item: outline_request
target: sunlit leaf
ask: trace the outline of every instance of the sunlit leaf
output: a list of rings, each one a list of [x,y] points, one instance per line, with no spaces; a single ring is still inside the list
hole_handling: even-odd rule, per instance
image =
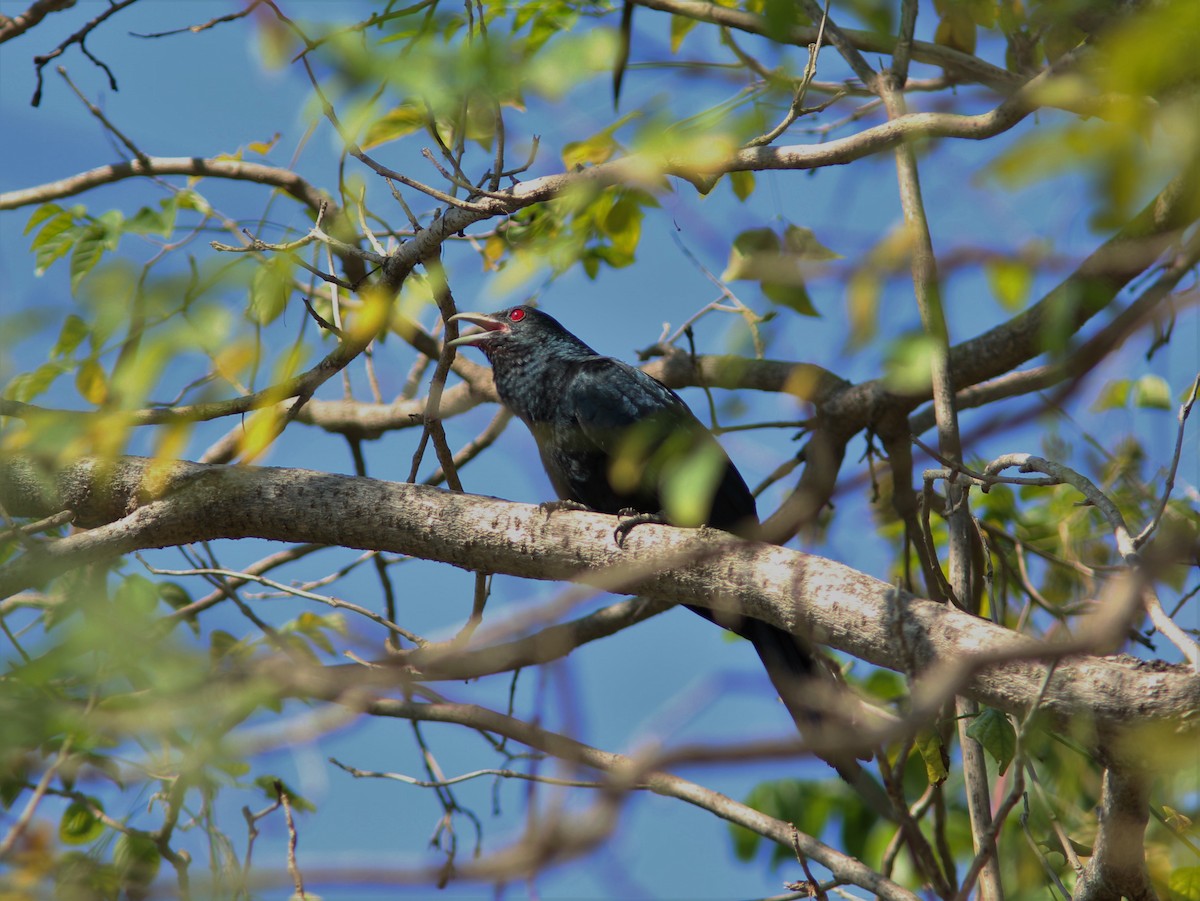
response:
[[[1173,870],[1168,878],[1168,885],[1172,893],[1172,897],[1182,901],[1200,901],[1200,867],[1180,867]]]
[[[662,486],[663,503],[665,512],[672,523],[683,526],[699,526],[708,520],[717,486],[724,472],[725,460],[723,452],[716,445],[703,445],[669,470]]]
[[[605,162],[611,158],[619,147],[610,130],[605,130],[589,138],[579,141],[569,142],[563,146],[562,157],[564,166],[569,170]]]
[[[1033,274],[1030,267],[1021,261],[1009,259],[995,259],[986,264],[985,269],[992,292],[1004,309],[1013,312],[1023,309],[1028,302],[1033,282]]]
[[[1172,807],[1168,805],[1163,805],[1162,810],[1166,823],[1170,828],[1177,832],[1186,832],[1192,828],[1193,822],[1191,818]]]
[[[1149,374],[1136,379],[1132,388],[1132,399],[1134,407],[1168,410],[1172,409],[1173,405],[1169,386],[1165,379],[1157,375]]]
[[[251,152],[263,156],[267,155],[279,141],[281,136],[281,132],[276,132],[270,140],[266,141],[253,141],[248,144],[247,149]]]
[[[82,362],[76,371],[75,384],[81,396],[91,403],[98,406],[104,404],[108,397],[108,380],[107,375],[97,360],[89,359]]]

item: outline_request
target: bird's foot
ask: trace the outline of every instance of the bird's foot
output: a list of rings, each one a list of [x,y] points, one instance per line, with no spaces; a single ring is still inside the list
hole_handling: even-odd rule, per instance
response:
[[[618,517],[624,517],[614,530],[613,534],[614,540],[618,547],[623,548],[626,539],[630,531],[639,525],[648,524],[668,524],[666,518],[660,513],[650,513],[642,512],[632,508],[628,508],[618,511]]]
[[[538,509],[545,514],[547,520],[553,513],[567,511],[582,511],[587,512],[591,509],[584,504],[570,499],[560,499],[558,500],[543,502],[538,505]]]

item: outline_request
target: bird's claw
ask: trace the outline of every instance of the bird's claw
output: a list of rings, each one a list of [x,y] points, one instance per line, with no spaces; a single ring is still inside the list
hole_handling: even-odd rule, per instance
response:
[[[568,499],[558,499],[560,500],[548,501],[538,504],[538,508],[545,516],[547,520],[553,513],[567,511],[587,511],[591,510],[586,505],[576,501]]]
[[[667,521],[661,513],[647,513],[630,508],[619,510],[617,515],[624,518],[615,528],[613,534],[614,540],[618,547],[623,549],[624,543],[630,531],[637,526],[650,523],[657,524],[666,524]]]

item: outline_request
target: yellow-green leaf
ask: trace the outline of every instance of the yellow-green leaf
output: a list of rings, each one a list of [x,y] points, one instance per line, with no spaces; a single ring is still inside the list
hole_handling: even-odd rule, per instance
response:
[[[948,758],[941,739],[937,733],[931,730],[927,730],[918,734],[916,738],[916,746],[925,764],[927,778],[930,785],[942,785],[948,777]]]
[[[411,102],[406,102],[399,105],[371,124],[362,141],[361,146],[365,151],[385,143],[398,139],[423,128],[427,120],[427,113],[423,107]]]
[[[247,149],[256,154],[264,156],[267,155],[280,139],[281,133],[277,131],[269,141],[255,141],[248,144]]]
[[[664,509],[670,521],[681,526],[700,526],[708,520],[717,486],[723,474],[725,463],[724,455],[718,447],[712,444],[705,444],[670,469],[665,478],[662,487]]]
[[[1180,867],[1172,871],[1168,879],[1168,886],[1172,893],[1172,897],[1184,901],[1200,901],[1200,867]]]
[[[729,174],[730,184],[736,197],[741,201],[745,201],[754,191],[756,182],[753,171],[746,170],[744,171],[734,171]]]
[[[959,7],[955,6],[948,9],[940,19],[935,32],[935,43],[969,54],[974,54],[976,43],[976,26],[969,13]]]
[[[997,259],[986,264],[986,271],[991,290],[1003,308],[1009,311],[1017,311],[1024,308],[1029,298],[1033,280],[1032,271],[1028,265],[1017,260],[1007,259]]]
[[[567,143],[563,148],[562,157],[564,165],[567,169],[574,169],[586,165],[594,165],[602,163],[611,158],[617,149],[617,143],[613,135],[606,130],[581,141]]]
[[[1101,390],[1100,394],[1090,408],[1094,412],[1100,412],[1106,410],[1123,408],[1127,406],[1131,388],[1131,381],[1127,379],[1116,379],[1106,383]]]
[[[684,38],[697,24],[698,20],[689,16],[676,15],[672,15],[670,23],[670,47],[672,55],[678,53],[679,49]]]
[[[100,406],[108,399],[108,384],[107,375],[96,359],[88,359],[82,363],[76,372],[75,385],[81,396],[91,403]]]

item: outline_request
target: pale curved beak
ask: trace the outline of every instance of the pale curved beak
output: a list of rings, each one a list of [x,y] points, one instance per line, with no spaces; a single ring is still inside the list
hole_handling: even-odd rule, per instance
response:
[[[492,332],[507,332],[508,328],[505,322],[496,319],[489,314],[474,312],[463,312],[450,317],[450,321],[462,321],[480,327],[480,330],[463,335],[446,343],[455,347],[475,345],[488,338]]]

